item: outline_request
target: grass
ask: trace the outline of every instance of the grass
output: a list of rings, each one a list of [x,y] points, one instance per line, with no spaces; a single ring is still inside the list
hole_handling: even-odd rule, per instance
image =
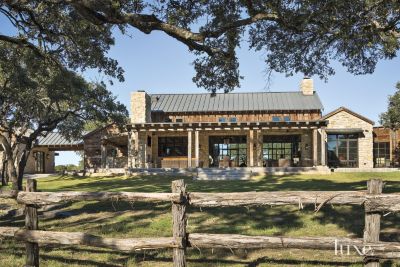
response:
[[[319,236],[335,236],[362,237],[364,213],[362,207],[352,206],[331,206],[327,205],[316,214],[311,206],[306,206],[303,211],[295,207],[256,207],[189,209],[188,232],[243,234],[250,235]],[[81,231],[108,237],[144,237],[171,236],[171,205],[167,203],[144,203],[104,202],[87,201],[66,204],[61,210],[72,215],[62,219],[40,219],[40,228],[45,230],[62,231]],[[214,192],[266,191],[287,190],[366,190],[366,181],[373,177],[379,177],[387,182],[384,192],[400,192],[400,177],[398,173],[336,173],[331,175],[295,175],[262,177],[249,181],[195,181],[190,178],[185,178],[189,191]],[[362,266],[361,258],[354,255],[338,257],[333,255],[333,251],[292,250],[231,250],[227,249],[211,250],[188,249],[188,266]],[[44,246],[40,251],[42,266],[171,266],[171,251],[167,250],[150,251],[125,254],[102,249],[83,247],[60,247]],[[177,177],[155,176],[121,177],[90,177],[86,178],[66,176],[62,177],[54,176],[38,180],[38,189],[44,191],[127,191],[150,192],[170,192],[171,182]],[[24,245],[5,238],[0,244],[0,252],[1,266],[22,266],[24,262]],[[390,214],[383,218],[381,240],[400,242],[400,237],[397,232],[400,221],[400,215]],[[23,226],[23,217],[11,220],[0,219],[0,226]],[[387,261],[384,266],[400,266],[399,263]]]

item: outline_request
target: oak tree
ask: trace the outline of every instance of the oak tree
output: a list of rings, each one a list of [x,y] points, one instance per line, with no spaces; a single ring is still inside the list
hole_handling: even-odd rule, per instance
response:
[[[299,72],[310,76],[314,75],[324,78],[334,74],[333,61],[338,61],[353,74],[373,73],[378,60],[395,58],[400,44],[400,2],[396,0],[205,0],[198,1],[188,0],[37,0],[2,0],[0,6],[0,13],[8,19],[16,31],[14,35],[0,34],[0,41],[7,42],[19,47],[27,47],[43,57],[53,59],[68,68],[77,69],[96,68],[111,76],[123,80],[123,71],[115,60],[108,57],[107,53],[114,42],[113,27],[117,27],[124,34],[131,27],[147,34],[157,31],[161,31],[185,45],[197,56],[194,62],[196,74],[193,80],[199,86],[213,92],[220,90],[229,91],[240,85],[239,63],[236,52],[238,47],[247,43],[250,49],[262,51],[267,69],[291,75]]]
[[[107,123],[114,122],[121,125],[125,124],[128,113],[126,107],[119,102],[115,98],[107,89],[104,83],[89,83],[76,73],[57,64],[50,64],[30,49],[17,49],[11,45],[0,44],[0,144],[3,148],[7,161],[7,171],[14,190],[22,190],[22,180],[26,163],[30,152],[39,136],[44,136],[48,133],[56,130],[68,138],[76,138],[80,137],[87,122],[92,121]]]

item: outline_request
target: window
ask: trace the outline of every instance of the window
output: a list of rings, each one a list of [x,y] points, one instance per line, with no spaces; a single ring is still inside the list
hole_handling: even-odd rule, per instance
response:
[[[290,122],[291,120],[290,116],[284,116],[284,121],[286,122]]]
[[[300,149],[300,136],[296,135],[279,136],[265,135],[263,138],[263,152],[264,166],[274,167],[278,166],[279,159],[284,159],[293,160],[293,158],[299,158],[300,156],[299,147]]]
[[[388,142],[375,142],[373,145],[374,162],[374,166],[377,167],[390,167],[390,143]]]
[[[164,119],[164,122],[168,122],[166,123],[171,122],[173,121],[168,117]]]
[[[219,117],[218,119],[218,123],[219,122],[223,123],[226,122],[226,118],[224,117]]]
[[[358,135],[354,134],[329,134],[327,140],[328,164],[331,167],[358,167]]]
[[[281,121],[281,117],[277,116],[272,116],[272,121],[275,122],[280,122]]]
[[[235,117],[231,117],[230,120],[231,123],[236,123],[237,122],[237,118]]]
[[[181,118],[176,118],[176,122],[178,123],[183,122],[183,119]]]
[[[247,166],[247,149],[246,136],[209,136],[209,154],[211,158],[210,161],[210,167],[243,167]]]
[[[158,140],[158,155],[161,157],[186,156],[187,156],[188,143],[186,137],[159,137]]]

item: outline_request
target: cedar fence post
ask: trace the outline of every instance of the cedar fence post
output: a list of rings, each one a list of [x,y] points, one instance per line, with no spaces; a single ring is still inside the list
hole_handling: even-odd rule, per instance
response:
[[[380,224],[381,216],[380,212],[369,212],[367,209],[365,212],[365,219],[364,238],[364,242],[378,242],[380,233]],[[368,194],[374,195],[382,193],[383,185],[382,180],[378,179],[372,179],[367,182]],[[372,257],[366,257],[364,260],[365,264],[363,265],[366,267],[379,267],[380,265],[379,260]]]
[[[180,193],[181,197],[182,203],[173,203],[172,206],[173,228],[173,237],[176,239],[182,239],[183,248],[173,248],[173,267],[186,267],[186,245],[187,247],[186,232],[187,219],[186,216],[186,203],[187,205],[186,196],[186,187],[185,183],[183,179],[179,180],[172,181],[172,193]]]
[[[26,263],[25,267],[39,267],[39,248],[38,243],[26,242]],[[37,207],[34,205],[26,205],[25,226],[26,230],[38,230],[38,222]],[[37,188],[37,181],[34,179],[27,179],[26,191],[31,192],[35,192]]]

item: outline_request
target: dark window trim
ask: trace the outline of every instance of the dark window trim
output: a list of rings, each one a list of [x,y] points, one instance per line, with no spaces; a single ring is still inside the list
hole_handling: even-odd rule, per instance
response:
[[[328,166],[332,167],[359,168],[359,135],[355,134],[328,134],[327,139],[328,164]],[[339,160],[339,141],[345,142],[346,144],[346,159],[341,160],[340,158]],[[356,160],[350,160],[350,145],[349,145],[351,141],[356,141],[357,144],[356,149]],[[335,149],[334,151],[329,149],[328,145],[330,141],[334,141],[336,142]],[[335,156],[334,160],[330,157]],[[334,152],[333,156],[330,152]]]
[[[159,137],[158,138],[158,156],[161,157],[174,157],[187,156],[188,154],[188,139],[183,136],[161,136]],[[169,154],[167,153],[167,149],[169,149]]]

